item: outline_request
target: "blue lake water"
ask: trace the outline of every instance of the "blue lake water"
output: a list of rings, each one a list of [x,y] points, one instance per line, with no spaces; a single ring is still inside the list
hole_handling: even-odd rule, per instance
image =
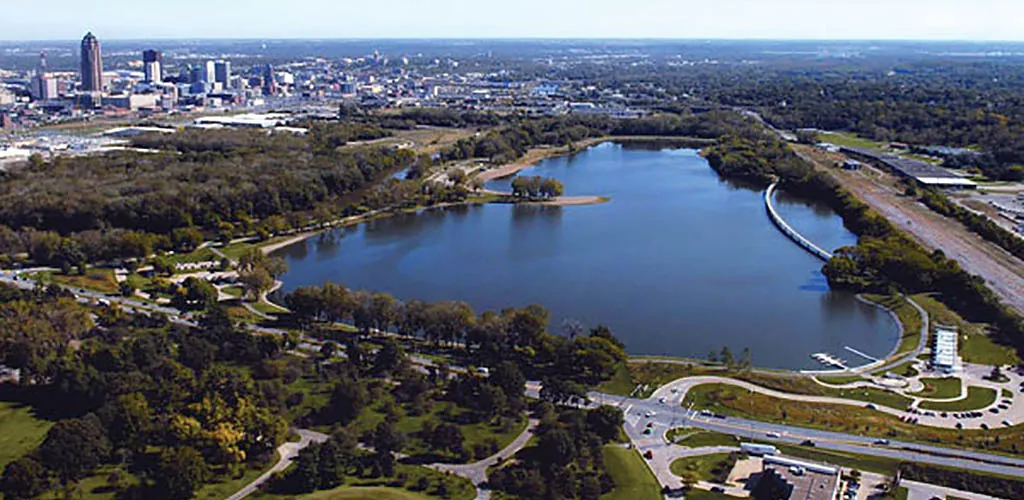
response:
[[[503,205],[449,208],[399,216],[328,232],[279,251],[289,264],[283,291],[333,280],[354,289],[383,290],[403,299],[468,301],[477,311],[538,303],[551,310],[553,331],[559,331],[567,318],[591,326],[601,323],[610,326],[634,354],[702,357],[727,345],[736,353],[749,346],[757,366],[780,368],[820,368],[808,356],[814,352],[832,352],[858,365],[865,361],[844,349],[848,346],[877,357],[887,354],[897,342],[898,327],[885,311],[860,303],[850,294],[829,291],[818,260],[784,237],[766,217],[761,192],[721,180],[695,150],[643,148],[606,143],[571,157],[550,159],[522,173],[559,178],[570,195],[598,194],[612,198],[608,204],[565,208]],[[823,248],[834,249],[857,241],[830,209],[778,193],[775,204],[782,215],[796,229]],[[510,180],[490,182],[490,188],[507,190]]]

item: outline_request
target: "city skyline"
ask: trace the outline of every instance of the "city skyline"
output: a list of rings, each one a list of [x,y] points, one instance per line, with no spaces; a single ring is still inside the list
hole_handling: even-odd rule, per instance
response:
[[[723,0],[710,4],[695,1],[637,0],[624,9],[606,0],[594,2],[524,0],[516,3],[443,0],[426,4],[409,0],[382,0],[372,9],[357,9],[349,2],[309,1],[300,9],[282,9],[269,2],[221,2],[214,4],[192,0],[179,1],[174,9],[154,18],[144,6],[123,0],[110,0],[85,12],[68,0],[55,0],[44,21],[36,22],[36,12],[28,5],[6,5],[4,20],[0,20],[0,37],[4,40],[63,40],[76,38],[89,29],[109,40],[142,39],[268,39],[463,38],[632,38],[677,39],[823,39],[1022,41],[1024,36],[1016,21],[1024,16],[1024,4],[1011,0],[981,0],[971,3],[949,0],[864,0],[854,6],[832,1],[829,9],[812,0],[784,0],[769,3],[744,0]],[[192,7],[203,9],[204,16],[191,16]]]

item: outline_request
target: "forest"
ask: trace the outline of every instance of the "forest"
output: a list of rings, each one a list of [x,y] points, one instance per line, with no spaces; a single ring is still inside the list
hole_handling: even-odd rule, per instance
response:
[[[350,482],[390,485],[443,496],[464,484],[420,467],[419,463],[474,461],[498,451],[498,436],[517,433],[528,411],[541,421],[537,461],[516,466],[535,478],[554,478],[550,461],[581,463],[581,473],[558,472],[559,486],[578,498],[594,498],[613,487],[591,447],[616,438],[623,414],[610,408],[590,412],[558,408],[562,403],[583,401],[588,390],[610,377],[625,358],[623,346],[606,327],[563,337],[547,333],[548,312],[539,306],[475,314],[465,303],[400,303],[389,296],[327,285],[296,290],[286,301],[296,310],[294,321],[323,342],[319,351],[300,351],[298,335],[256,335],[234,324],[215,301],[206,302],[198,327],[171,324],[165,318],[128,315],[115,306],[88,309],[57,288],[20,291],[0,286],[0,361],[21,371],[21,385],[4,385],[3,400],[29,405],[41,417],[53,422],[38,447],[4,466],[0,487],[5,499],[32,498],[49,490],[74,495],[81,480],[104,480],[116,498],[190,498],[203,488],[269,466],[276,446],[289,438],[289,428],[312,428],[329,433],[329,440],[302,451],[296,466],[274,478],[268,491],[289,494],[328,489]],[[489,376],[457,371],[446,363],[422,367],[407,352],[418,344],[431,348],[465,345],[452,351],[452,363],[490,367]],[[496,487],[515,494],[546,487],[544,481],[527,486],[510,478]],[[526,380],[544,380],[539,402],[529,402],[524,393]],[[338,320],[356,324],[358,331],[339,330],[332,325]],[[369,333],[377,328],[400,333],[399,338],[382,337]]]

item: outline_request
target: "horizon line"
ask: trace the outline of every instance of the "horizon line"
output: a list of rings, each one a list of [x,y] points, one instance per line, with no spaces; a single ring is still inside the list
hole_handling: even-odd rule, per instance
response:
[[[577,37],[537,36],[479,37],[416,37],[254,37],[201,37],[105,38],[97,34],[96,30],[86,30],[82,34],[93,33],[98,39],[113,42],[126,42],[143,41],[170,42],[243,41],[335,41],[358,42],[387,41],[489,41],[493,42],[512,41],[569,41],[588,42],[601,41],[666,42],[833,42],[841,43],[860,42],[888,43],[1001,43],[1024,44],[1024,39],[944,38],[818,38],[814,37],[800,38],[771,37],[767,36],[735,37],[677,37],[581,36]],[[79,42],[81,38],[62,39],[58,38],[16,39],[0,38],[0,43],[56,43]]]

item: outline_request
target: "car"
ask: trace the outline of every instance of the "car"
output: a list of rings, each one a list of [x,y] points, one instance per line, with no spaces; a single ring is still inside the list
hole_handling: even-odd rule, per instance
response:
[[[867,410],[868,409],[876,410],[877,409],[876,405],[872,403],[868,403],[866,406]]]
[[[874,444],[879,445],[889,445],[890,443],[891,442],[887,439],[879,439],[875,441]]]
[[[723,494],[725,493],[725,489],[723,487],[719,486],[714,486],[709,490],[714,493]]]
[[[653,459],[654,456],[653,451],[649,450],[644,453],[644,457],[649,460]]]
[[[1002,423],[1003,425],[1008,427],[1012,426],[1012,423],[1007,420],[1003,420]]]
[[[766,434],[768,436],[766,437],[777,439],[781,438],[781,435],[778,433],[774,432],[770,432]]]
[[[999,413],[999,409],[997,408],[993,408],[989,409],[989,412],[993,414],[997,414]]]
[[[652,433],[652,429],[648,427],[649,428],[645,428],[643,432],[644,435],[651,435]]]
[[[957,422],[956,424],[956,428],[958,429],[962,429],[963,428],[963,424],[961,422]]]
[[[949,416],[947,412],[942,412],[941,415],[942,418],[948,418],[948,416]]]
[[[653,423],[652,422],[648,422],[646,425],[646,427],[649,427],[647,428],[653,427]]]
[[[714,415],[713,414],[711,411],[707,410],[701,410],[700,413],[701,417],[702,416],[710,417]]]
[[[665,397],[663,397],[659,399],[659,403],[662,404],[666,404],[667,400],[667,398]]]
[[[989,426],[985,423],[983,423],[979,426],[984,430],[989,430]]]
[[[657,413],[653,411],[649,411],[645,414],[646,418],[652,418],[658,415],[657,414]]]
[[[815,447],[817,443],[809,439],[802,442],[801,441],[801,446],[810,447]]]

